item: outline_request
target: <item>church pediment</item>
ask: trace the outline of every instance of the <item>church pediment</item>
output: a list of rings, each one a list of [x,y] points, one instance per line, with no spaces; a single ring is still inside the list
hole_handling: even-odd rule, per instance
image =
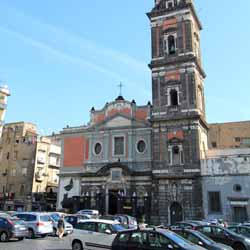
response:
[[[124,127],[131,126],[132,124],[131,120],[122,116],[117,116],[112,119],[106,122],[105,126],[110,128],[115,127]]]
[[[148,124],[142,121],[139,121],[126,116],[122,114],[117,114],[113,116],[96,125],[99,129],[102,128],[109,128],[126,127],[132,127],[130,126],[137,127],[143,127],[148,126]]]

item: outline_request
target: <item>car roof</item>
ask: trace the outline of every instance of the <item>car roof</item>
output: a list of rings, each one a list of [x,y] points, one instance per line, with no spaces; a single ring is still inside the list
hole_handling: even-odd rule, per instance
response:
[[[80,222],[93,222],[98,223],[101,222],[99,223],[114,224],[121,224],[117,222],[112,220],[98,219],[88,219],[86,220],[80,220]]]
[[[50,215],[46,212],[17,212],[12,215],[13,216],[14,216],[18,214],[24,214],[39,215]]]

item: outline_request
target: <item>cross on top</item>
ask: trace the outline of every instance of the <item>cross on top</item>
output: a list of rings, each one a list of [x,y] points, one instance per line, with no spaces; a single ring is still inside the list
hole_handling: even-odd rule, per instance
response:
[[[120,92],[119,93],[120,96],[122,96],[122,89],[124,86],[121,81],[120,84],[118,86]]]

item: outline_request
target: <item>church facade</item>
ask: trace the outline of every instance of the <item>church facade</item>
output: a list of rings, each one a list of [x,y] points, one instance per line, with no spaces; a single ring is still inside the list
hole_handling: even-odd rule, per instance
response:
[[[58,207],[73,210],[88,208],[94,208],[108,214],[126,213],[143,218],[154,223],[172,223],[185,219],[199,219],[203,217],[202,200],[201,162],[207,149],[208,128],[205,116],[204,85],[205,74],[202,68],[200,48],[200,32],[202,27],[195,10],[192,0],[155,0],[155,7],[147,14],[151,24],[152,36],[152,58],[149,66],[152,72],[152,92],[153,102],[143,106],[137,106],[135,101],[130,102],[119,96],[115,101],[106,104],[104,108],[100,110],[91,109],[91,119],[88,125],[74,128],[68,127],[61,132],[63,146],[58,201]]]

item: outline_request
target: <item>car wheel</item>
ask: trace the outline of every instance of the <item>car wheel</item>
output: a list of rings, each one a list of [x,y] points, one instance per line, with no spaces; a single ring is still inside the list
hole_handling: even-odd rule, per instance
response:
[[[18,240],[21,241],[25,238],[23,237],[19,237]]]
[[[45,234],[41,235],[41,238],[45,238],[47,235],[48,234]]]
[[[33,239],[35,237],[33,229],[28,229],[28,237],[29,239]]]
[[[234,246],[233,244],[233,249],[236,250],[246,250],[245,246],[241,244],[235,244]]]
[[[0,237],[0,241],[3,242],[7,242],[9,240],[9,236],[7,232],[3,231],[5,232],[1,232]]]
[[[72,250],[83,250],[83,248],[81,242],[77,241],[73,242],[72,246]]]

